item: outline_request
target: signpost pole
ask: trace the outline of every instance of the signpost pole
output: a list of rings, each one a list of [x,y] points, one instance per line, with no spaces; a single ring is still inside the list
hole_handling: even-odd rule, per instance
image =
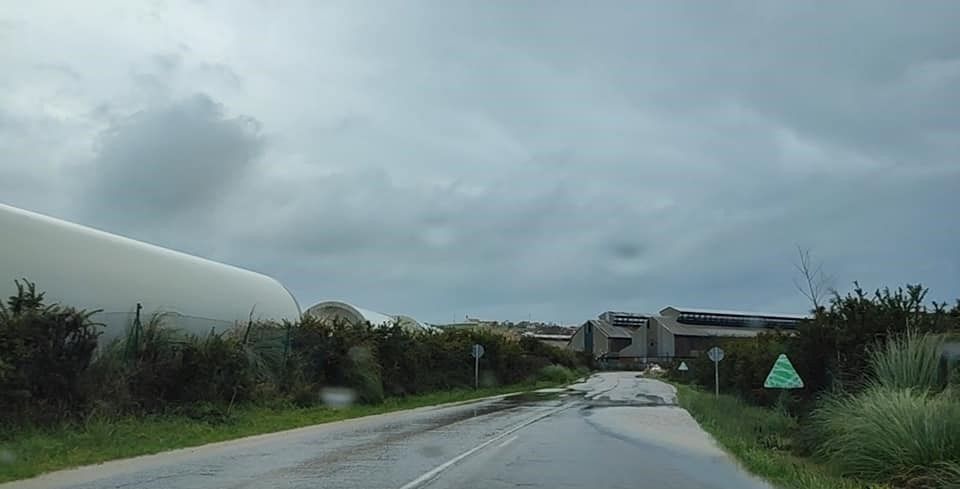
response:
[[[719,363],[724,357],[724,350],[716,346],[709,349],[707,353],[708,358],[714,362],[715,374],[715,398],[719,398]]]
[[[718,398],[719,396],[719,376],[718,369],[719,361],[715,360],[714,362],[715,370],[715,397]]]
[[[471,349],[471,353],[475,360],[475,390],[479,390],[479,359],[483,356],[484,352],[484,347],[480,344],[474,344]]]

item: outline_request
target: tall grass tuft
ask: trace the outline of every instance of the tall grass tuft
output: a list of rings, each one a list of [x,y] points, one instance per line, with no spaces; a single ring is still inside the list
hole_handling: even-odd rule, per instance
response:
[[[868,360],[872,381],[880,386],[892,389],[912,389],[933,392],[941,390],[946,384],[941,369],[941,353],[944,342],[942,336],[909,332],[903,336],[891,338],[883,344],[869,351]]]
[[[942,489],[960,489],[960,462],[947,462],[936,467],[931,477],[935,487]]]
[[[902,337],[889,339],[886,343],[871,350],[869,354],[869,380],[865,390],[855,394],[836,393],[826,397],[811,417],[818,441],[818,453],[844,474],[867,480],[905,484],[911,487],[945,487],[941,482],[955,475],[960,465],[960,405],[952,389],[947,388],[940,364],[940,356],[943,340],[933,335],[909,333]]]
[[[951,461],[960,462],[960,405],[944,395],[929,395],[922,391],[911,389],[894,389],[882,386],[874,386],[855,396],[836,396],[827,398],[814,414],[814,425],[820,432],[821,444],[818,452],[844,474],[868,480],[889,481],[917,476],[931,471],[939,464]]]

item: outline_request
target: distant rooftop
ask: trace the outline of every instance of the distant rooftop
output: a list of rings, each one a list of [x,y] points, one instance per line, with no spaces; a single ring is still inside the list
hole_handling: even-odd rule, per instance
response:
[[[570,340],[573,335],[571,334],[555,334],[539,333],[535,333],[525,332],[522,336],[545,340]]]
[[[589,324],[600,331],[609,338],[617,338],[630,339],[632,336],[629,330],[620,326],[616,326],[602,319],[594,319],[586,321],[585,325]]]
[[[650,314],[611,311],[607,311],[599,315],[599,319],[607,322],[615,326],[622,327],[640,327],[646,325]]]
[[[668,306],[661,310],[660,314],[664,316],[676,317],[682,315],[726,316],[730,317],[775,319],[799,321],[806,319],[810,316],[797,314],[760,312],[750,311],[722,310],[716,309],[694,308],[672,306]]]

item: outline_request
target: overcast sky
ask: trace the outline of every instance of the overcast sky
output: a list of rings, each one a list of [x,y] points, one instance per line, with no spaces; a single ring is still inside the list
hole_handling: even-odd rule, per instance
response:
[[[289,287],[304,307],[323,299],[341,299],[385,313],[405,313],[433,323],[471,317],[579,322],[609,309],[653,312],[667,305],[802,312],[809,306],[792,284],[797,245],[810,248],[843,291],[856,279],[868,288],[919,282],[931,287],[931,298],[953,301],[960,291],[960,2],[707,2],[444,2],[384,2],[3,2],[0,19],[0,201],[271,275]]]

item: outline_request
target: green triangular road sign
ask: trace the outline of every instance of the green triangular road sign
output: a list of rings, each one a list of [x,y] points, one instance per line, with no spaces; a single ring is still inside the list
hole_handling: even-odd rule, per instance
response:
[[[785,354],[780,354],[768,375],[764,383],[764,387],[768,388],[789,389],[794,389],[803,388],[804,385],[802,380]]]

